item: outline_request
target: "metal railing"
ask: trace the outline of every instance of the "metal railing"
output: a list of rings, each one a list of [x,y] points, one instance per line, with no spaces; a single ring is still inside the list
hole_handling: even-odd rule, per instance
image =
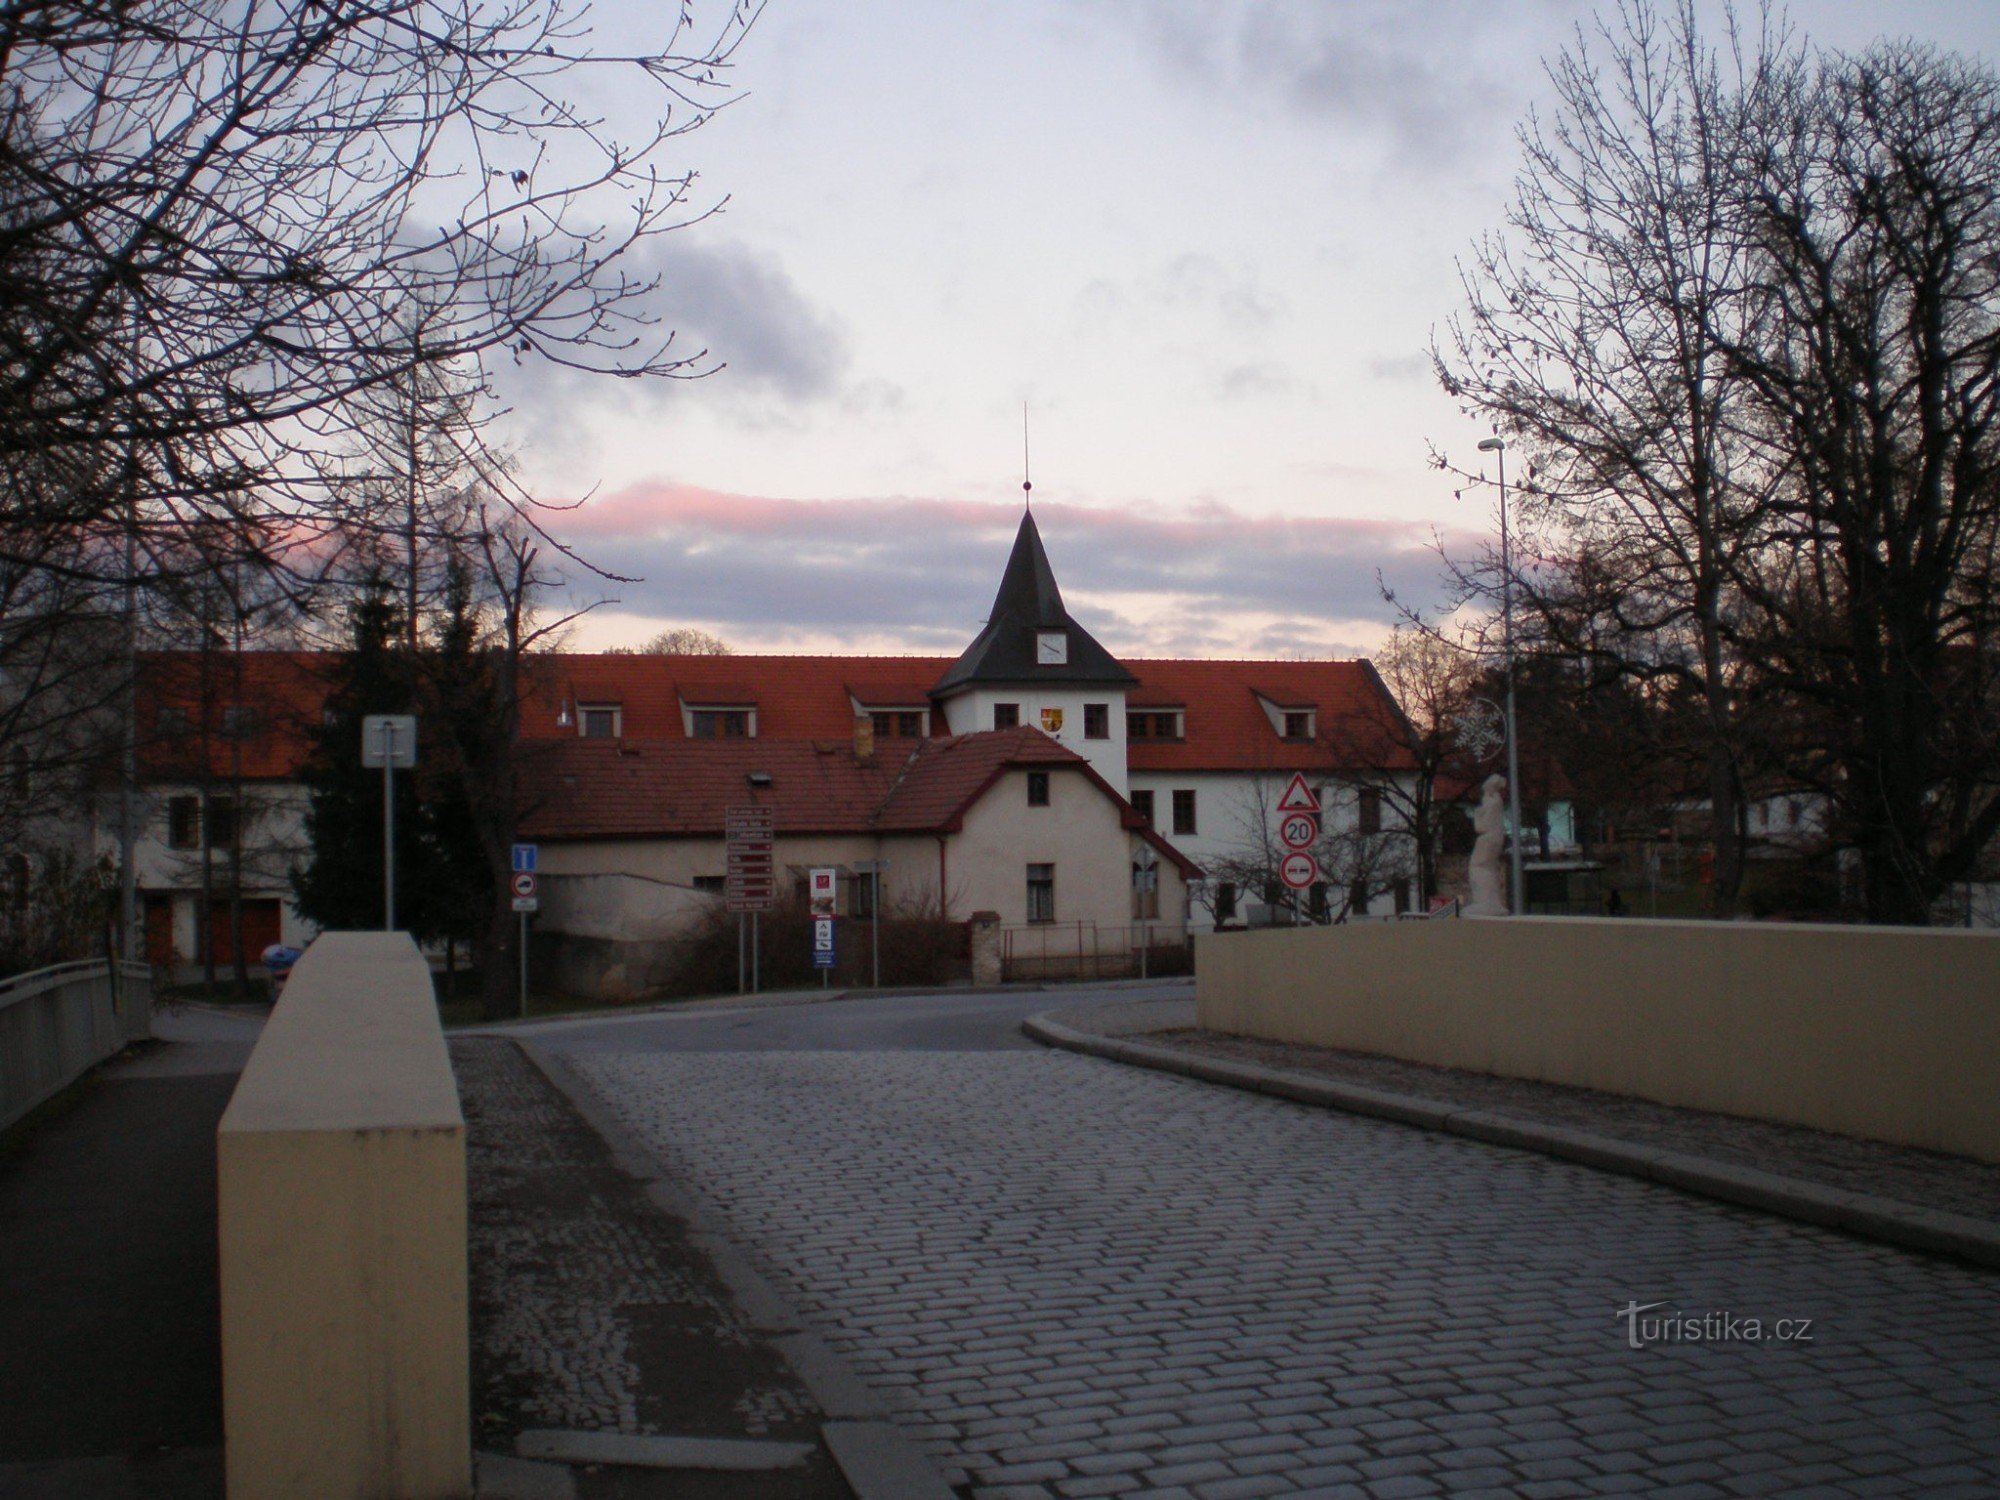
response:
[[[61,964],[0,981],[0,1130],[8,1127],[134,1039],[150,1035],[153,981],[145,964],[89,960]]]
[[[1160,922],[1106,927],[1087,920],[1064,923],[1040,923],[1002,928],[1002,975],[1005,982],[1106,979],[1136,977],[1142,973],[1142,942],[1144,946],[1143,971],[1154,976],[1189,973],[1188,941],[1184,932]]]

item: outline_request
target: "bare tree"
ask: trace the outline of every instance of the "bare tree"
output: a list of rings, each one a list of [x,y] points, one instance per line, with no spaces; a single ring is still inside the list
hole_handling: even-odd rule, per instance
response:
[[[0,6],[0,567],[115,590],[203,560],[179,544],[191,533],[252,538],[259,566],[316,565],[330,530],[382,522],[309,460],[364,421],[381,393],[421,394],[428,370],[455,368],[479,390],[494,359],[652,377],[701,374],[709,363],[654,324],[643,252],[657,237],[712,212],[668,153],[725,102],[732,55],[755,19],[755,0],[734,0],[700,37],[691,6],[667,7],[651,43],[622,49],[594,36],[589,11],[554,0],[389,0],[342,6],[315,0],[81,0]],[[616,120],[590,101],[617,101]]]
[[[1759,451],[1742,440],[1737,379],[1723,347],[1741,341],[1751,318],[1735,158],[1742,129],[1797,66],[1797,50],[1767,25],[1747,38],[1725,10],[1725,47],[1716,51],[1698,37],[1692,0],[1675,0],[1664,16],[1647,0],[1620,0],[1613,15],[1548,66],[1557,106],[1548,123],[1532,117],[1519,133],[1524,158],[1506,234],[1482,240],[1462,273],[1468,306],[1433,353],[1440,382],[1470,413],[1488,418],[1532,460],[1517,489],[1522,554],[1555,564],[1515,572],[1515,595],[1550,646],[1653,682],[1674,681],[1704,704],[1701,751],[1716,855],[1715,914],[1731,915],[1741,880],[1742,737],[1735,713],[1741,665],[1728,644],[1733,581],[1743,556],[1764,540],[1758,524],[1773,478]],[[1460,575],[1471,591],[1494,591],[1495,559]],[[1587,562],[1582,576],[1562,564]]]
[[[725,641],[709,632],[695,627],[681,626],[658,633],[636,649],[635,654],[660,655],[735,655],[734,648]]]
[[[1947,882],[1968,876],[2000,830],[2000,610],[1993,572],[2000,525],[2000,83],[1988,67],[1910,46],[1883,46],[1794,75],[1744,143],[1737,166],[1753,250],[1749,288],[1753,313],[1726,352],[1754,399],[1750,425],[1766,463],[1783,476],[1764,549],[1740,562],[1748,609],[1741,633],[1756,669],[1794,702],[1802,735],[1794,770],[1831,797],[1861,858],[1870,920],[1921,924]]]

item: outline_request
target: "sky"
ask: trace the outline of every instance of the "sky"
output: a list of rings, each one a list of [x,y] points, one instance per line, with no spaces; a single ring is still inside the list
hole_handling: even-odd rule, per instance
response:
[[[1396,616],[1383,587],[1419,607],[1439,597],[1442,551],[1468,556],[1497,523],[1490,489],[1466,494],[1428,463],[1433,447],[1475,469],[1481,428],[1438,388],[1426,353],[1462,300],[1457,264],[1480,233],[1501,228],[1519,159],[1514,127],[1548,92],[1542,68],[1606,7],[1562,0],[770,0],[733,63],[734,102],[675,146],[674,166],[699,171],[693,202],[720,210],[653,243],[644,266],[663,277],[658,307],[685,353],[705,351],[715,372],[695,381],[613,381],[530,367],[502,372],[506,437],[534,494],[578,506],[550,519],[553,533],[615,579],[571,570],[572,650],[635,644],[669,626],[696,625],[744,650],[956,654],[980,628],[1020,518],[1025,444],[1037,520],[1071,613],[1117,655],[1345,657],[1375,650]],[[1886,33],[2000,60],[2000,4],[1985,0],[1799,0],[1790,19],[1818,44],[1854,48]],[[598,0],[607,35],[630,33],[671,8],[652,0]]]

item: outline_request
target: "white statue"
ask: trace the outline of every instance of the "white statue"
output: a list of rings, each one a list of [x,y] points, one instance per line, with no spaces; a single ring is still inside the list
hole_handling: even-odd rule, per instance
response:
[[[1501,916],[1509,914],[1502,872],[1502,857],[1506,831],[1505,778],[1497,773],[1488,777],[1483,784],[1481,802],[1473,817],[1476,838],[1469,865],[1471,901],[1463,910],[1467,916]]]

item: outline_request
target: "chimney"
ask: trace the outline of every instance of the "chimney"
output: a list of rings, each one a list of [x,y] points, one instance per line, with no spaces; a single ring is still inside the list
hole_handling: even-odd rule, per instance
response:
[[[853,742],[856,759],[862,761],[872,761],[875,749],[875,732],[872,716],[862,713],[854,718]]]

